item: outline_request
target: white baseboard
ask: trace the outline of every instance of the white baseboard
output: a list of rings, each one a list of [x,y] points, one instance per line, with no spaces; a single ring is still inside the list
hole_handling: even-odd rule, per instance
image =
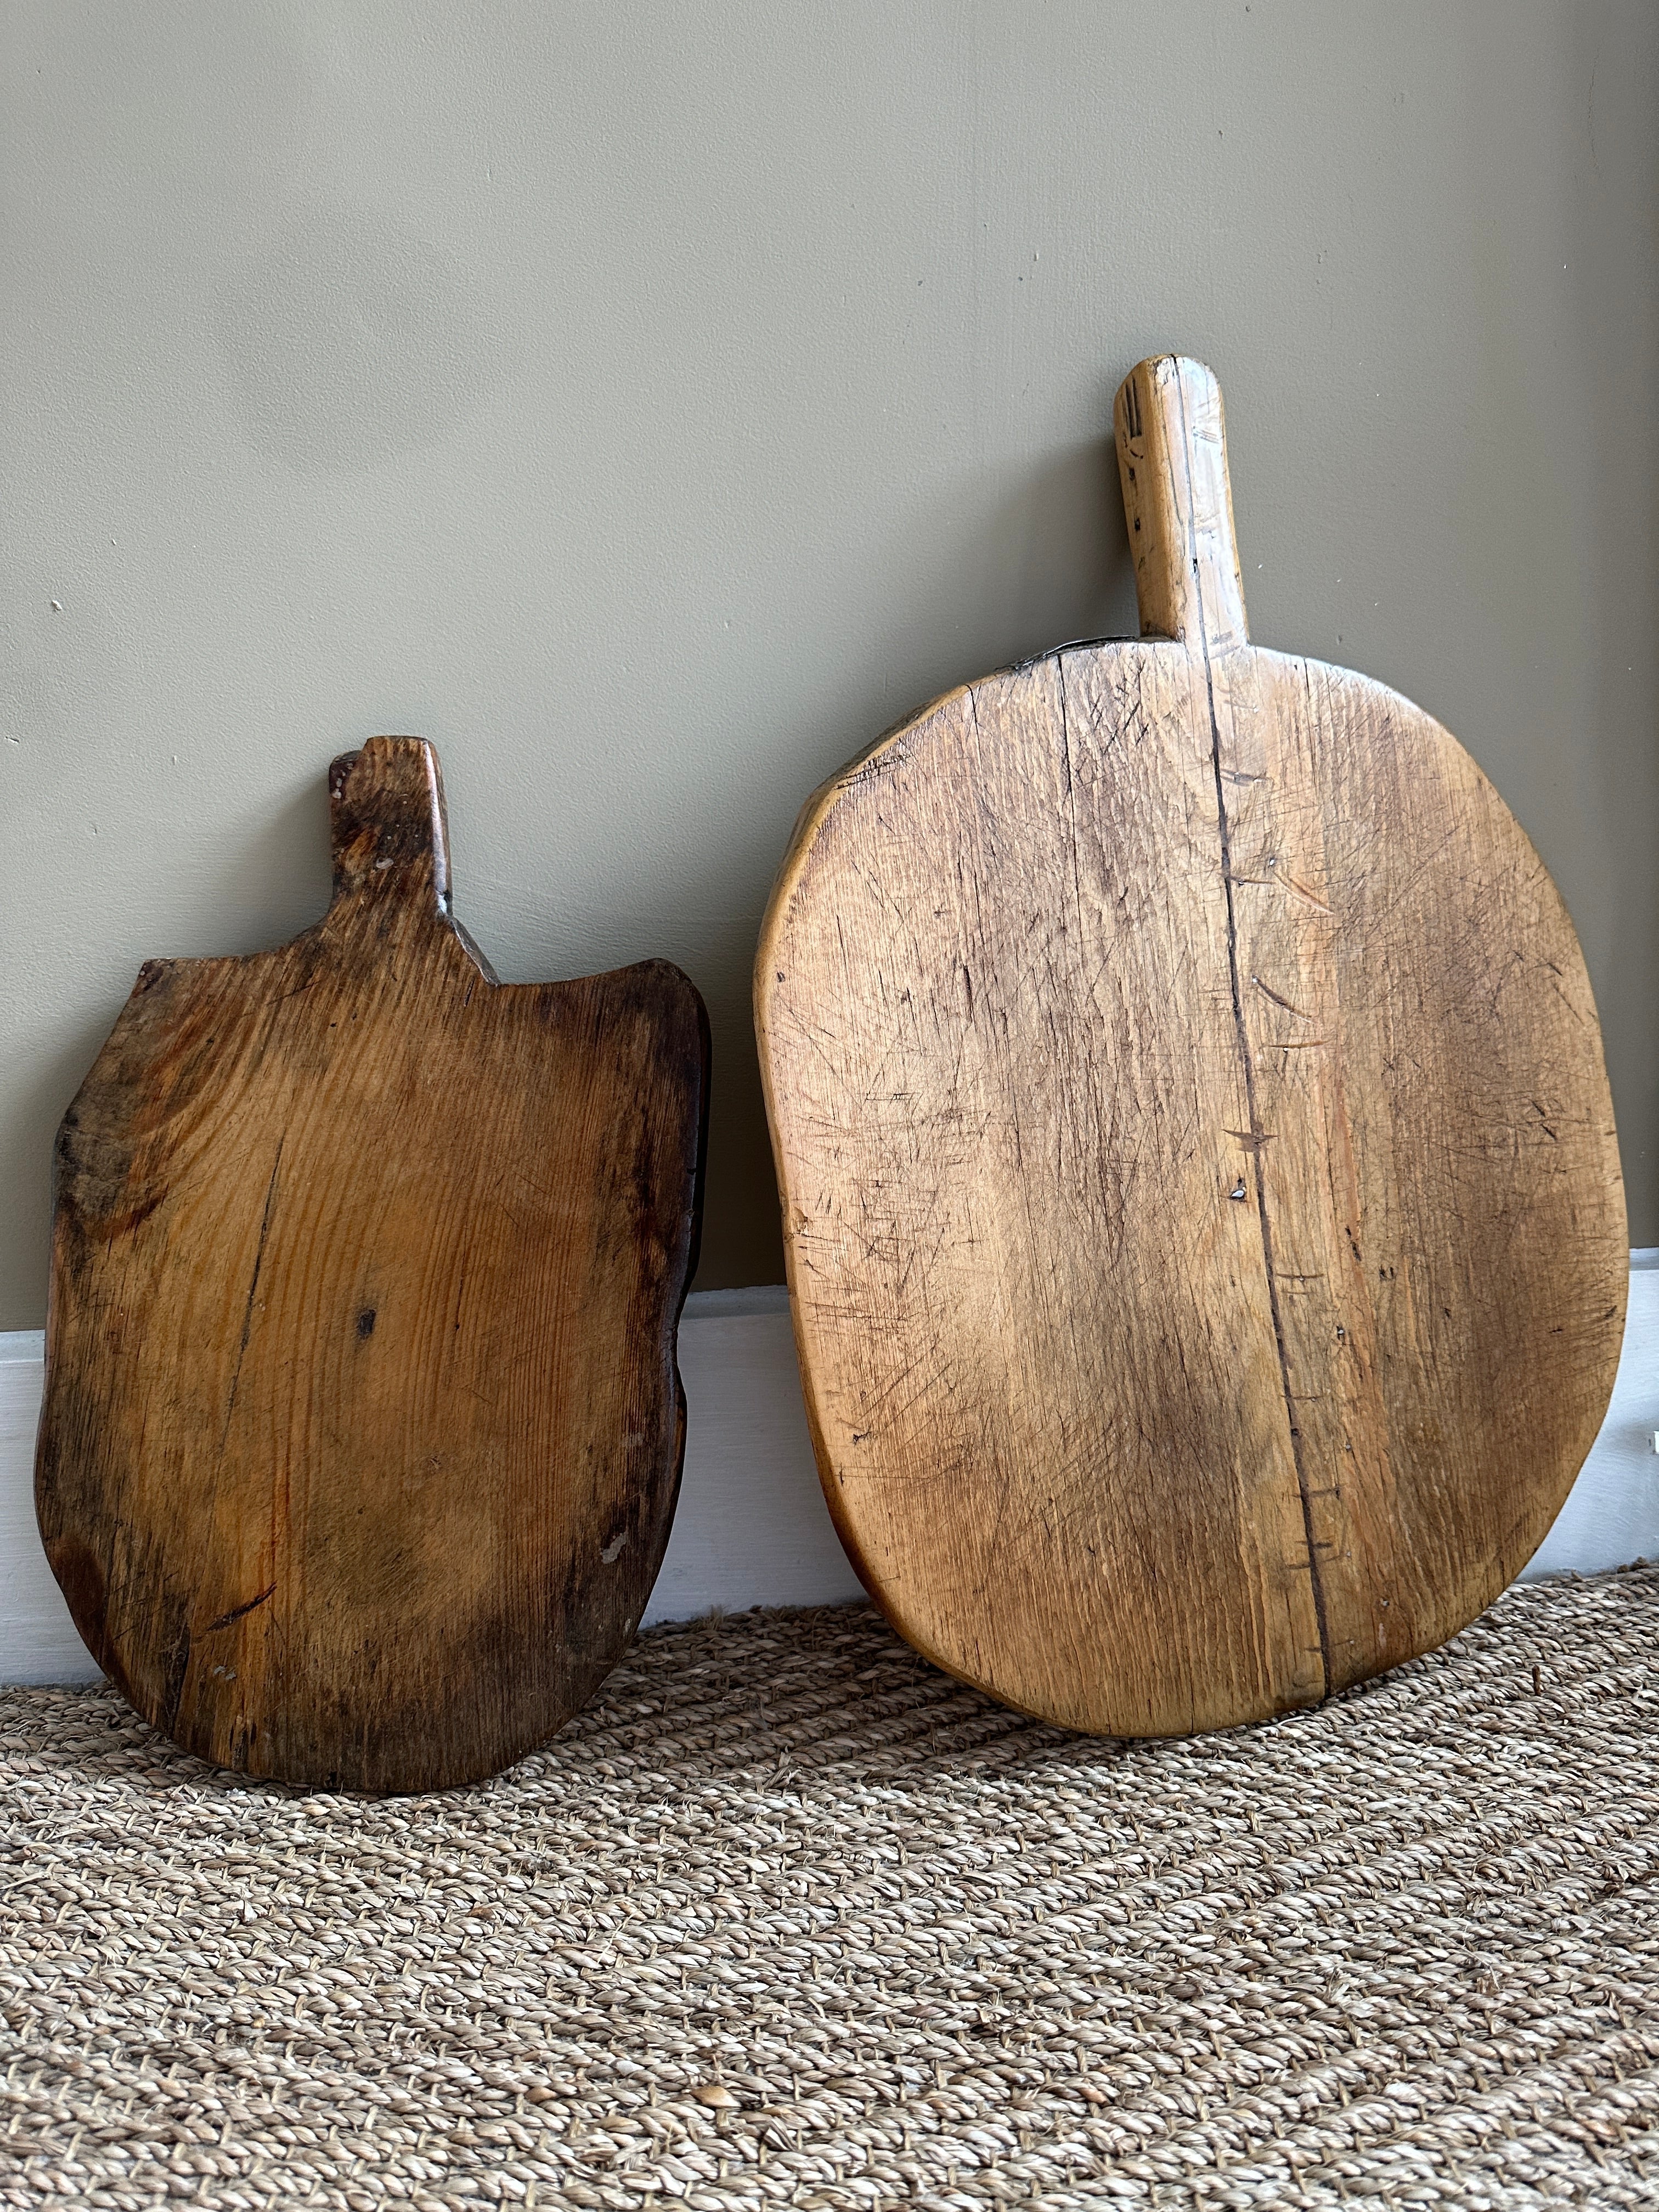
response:
[[[781,1286],[695,1294],[689,1299],[679,1334],[678,1357],[688,1404],[687,1444],[681,1494],[666,1556],[644,1617],[646,1623],[694,1617],[708,1610],[830,1603],[862,1596],[862,1588],[836,1534],[820,1486],[802,1396],[786,1289]]]
[[[688,1403],[688,1440],[682,1494],[667,1556],[645,1616],[647,1623],[691,1617],[711,1609],[835,1602],[862,1594],[834,1533],[818,1484],[801,1398],[785,1291],[781,1287],[696,1294],[688,1302],[678,1347]],[[1525,1578],[1570,1571],[1587,1573],[1659,1553],[1659,1248],[1633,1253],[1629,1315],[1619,1375],[1607,1419],[1561,1515],[1525,1571]],[[78,1638],[40,1548],[33,1508],[33,1455],[43,1376],[43,1336],[39,1331],[0,1335],[0,1683],[72,1683],[97,1680],[97,1670]]]

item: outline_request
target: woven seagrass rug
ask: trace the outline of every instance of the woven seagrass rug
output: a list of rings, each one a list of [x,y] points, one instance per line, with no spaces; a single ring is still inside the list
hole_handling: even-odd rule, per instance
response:
[[[1147,2204],[1479,2207],[1659,2205],[1659,1570],[1518,1589],[1449,1649],[1315,1712],[1203,1741],[1123,1746],[1070,1738],[1000,1709],[917,1660],[863,1607],[737,1616],[647,1634],[585,1716],[504,1778],[448,1797],[375,1802],[314,1796],[214,1773],[167,1747],[106,1691],[11,1691],[0,1697],[6,1891],[0,1945],[4,2033],[0,2204],[226,2207],[833,2207]]]

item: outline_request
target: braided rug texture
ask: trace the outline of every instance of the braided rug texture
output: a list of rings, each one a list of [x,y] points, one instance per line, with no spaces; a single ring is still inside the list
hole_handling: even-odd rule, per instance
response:
[[[647,1633],[586,1713],[506,1778],[449,1796],[377,1802],[318,1796],[213,1772],[167,1746],[106,1690],[0,1692],[6,1896],[0,1926],[0,2204],[106,2207],[651,2207],[1098,2205],[1659,2205],[1659,1569],[1517,1589],[1449,1648],[1312,1713],[1199,1741],[1125,1746],[1069,1737],[1005,1711],[933,1671],[861,1606],[715,1620]]]

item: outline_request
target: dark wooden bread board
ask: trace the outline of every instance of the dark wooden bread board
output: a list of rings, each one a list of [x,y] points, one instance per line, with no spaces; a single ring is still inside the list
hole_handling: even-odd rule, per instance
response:
[[[333,764],[335,894],[325,920],[281,950],[249,957],[150,962],[59,1131],[38,1508],[46,1551],[88,1647],[141,1713],[204,1759],[291,1782],[384,1792],[430,1790],[486,1776],[546,1738],[591,1692],[633,1636],[665,1546],[683,1453],[684,1411],[673,1345],[697,1242],[709,1042],[702,1000],[680,971],[658,961],[573,982],[501,986],[451,915],[442,789],[433,749],[415,738],[379,738]]]

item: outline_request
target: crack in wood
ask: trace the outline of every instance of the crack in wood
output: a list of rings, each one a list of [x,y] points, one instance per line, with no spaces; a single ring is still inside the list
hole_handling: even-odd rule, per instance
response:
[[[1299,1431],[1295,1420],[1288,1352],[1274,1266],[1272,1232],[1261,1152],[1269,1133],[1262,1129],[1256,1103],[1254,1061],[1243,1008],[1229,817],[1208,629],[1202,591],[1192,592],[1199,633],[1197,642],[1203,663],[1220,849],[1220,872],[1226,912],[1227,951],[1232,1008],[1240,1056],[1250,1137],[1260,1140],[1249,1149],[1271,1319],[1277,1350],[1293,1463],[1302,1511],[1310,1589],[1318,1629],[1322,1673],[1322,1694],[1328,1694],[1332,1677],[1331,1644],[1325,1596],[1318,1566],[1312,1499]],[[1175,382],[1181,417],[1180,453],[1189,471],[1193,431],[1187,419],[1186,393],[1178,374]],[[1180,512],[1179,488],[1174,481],[1175,448],[1172,441],[1170,458],[1172,501]],[[1189,521],[1197,507],[1189,476],[1187,507]],[[1198,562],[1195,532],[1191,539],[1194,569]]]

